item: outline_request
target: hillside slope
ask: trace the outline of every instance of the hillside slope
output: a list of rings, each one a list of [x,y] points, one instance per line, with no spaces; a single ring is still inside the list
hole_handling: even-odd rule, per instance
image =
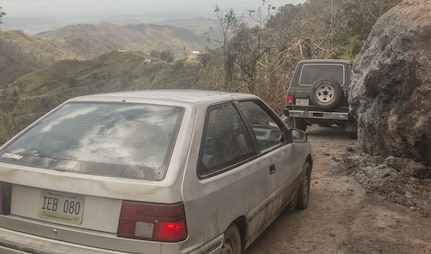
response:
[[[180,61],[171,64],[160,62],[151,62],[149,56],[141,52],[112,52],[92,59],[83,61],[77,60],[61,60],[46,68],[23,76],[0,91],[0,144],[9,138],[15,133],[64,101],[72,97],[88,94],[118,91],[164,88],[196,88],[199,78],[199,67],[197,63]]]
[[[148,53],[152,50],[171,50],[178,58],[184,54],[184,50],[201,50],[205,48],[205,44],[202,38],[191,30],[176,27],[168,25],[140,24],[116,25],[104,22],[96,25],[90,24],[86,24],[70,25],[57,30],[37,34],[36,37],[43,38],[66,38],[73,35],[82,35],[87,34],[95,36],[100,36],[104,38],[120,45],[122,50],[139,50]]]
[[[191,50],[200,50],[205,48],[205,44],[201,37],[191,30],[164,25],[148,25],[142,24],[120,25],[115,25],[108,23],[102,23],[97,25],[85,24],[67,26],[59,29],[30,36],[21,31],[5,30],[0,30],[0,84],[5,83],[10,83],[22,75],[32,72],[45,67],[57,61],[66,59],[83,60],[87,60],[114,51],[141,51],[148,54],[153,50],[159,51],[170,50],[177,58],[181,58]]]
[[[19,77],[25,74],[35,71],[55,62],[64,59],[74,59],[81,60],[90,59],[97,56],[120,49],[121,45],[98,35],[86,34],[76,34],[58,38],[45,38],[29,36],[20,31],[5,30],[7,31],[0,31],[0,83],[8,83],[12,82]]]

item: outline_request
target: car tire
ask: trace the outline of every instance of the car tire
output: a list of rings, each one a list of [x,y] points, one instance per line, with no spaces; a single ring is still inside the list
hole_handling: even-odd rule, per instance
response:
[[[241,239],[239,230],[236,224],[231,224],[227,230],[225,231],[221,254],[241,254],[242,249],[241,246]]]
[[[310,164],[307,162],[303,165],[303,169],[300,178],[298,190],[298,195],[296,204],[295,208],[301,210],[306,209],[308,206],[309,197],[310,193],[311,175],[311,168]]]
[[[310,99],[313,104],[317,107],[321,109],[331,109],[338,105],[342,98],[343,92],[339,84],[335,80],[331,79],[323,79],[316,82],[313,86],[311,90]]]

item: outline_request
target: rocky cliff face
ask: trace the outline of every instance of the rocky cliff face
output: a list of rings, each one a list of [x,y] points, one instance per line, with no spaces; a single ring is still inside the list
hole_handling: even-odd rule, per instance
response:
[[[358,139],[363,150],[371,155],[391,156],[409,158],[420,162],[431,167],[431,0],[404,0],[380,18],[374,27],[360,53],[355,60],[353,66],[353,79],[349,99],[352,113],[356,116],[358,123]]]

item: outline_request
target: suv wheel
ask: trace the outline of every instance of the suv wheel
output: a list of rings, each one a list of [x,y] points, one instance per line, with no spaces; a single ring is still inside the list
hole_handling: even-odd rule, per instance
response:
[[[340,86],[335,80],[329,79],[324,79],[317,82],[313,85],[310,97],[311,102],[316,106],[322,109],[330,109],[338,105],[342,98],[343,94],[342,90]]]

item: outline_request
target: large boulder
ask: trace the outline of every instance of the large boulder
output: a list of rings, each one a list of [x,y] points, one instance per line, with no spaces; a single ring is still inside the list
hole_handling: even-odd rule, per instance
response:
[[[409,158],[427,165],[431,165],[431,0],[404,0],[381,17],[375,25],[360,53],[356,58],[353,64],[353,77],[349,99],[352,114],[356,116],[358,124],[358,139],[363,150],[371,155],[391,156]]]

